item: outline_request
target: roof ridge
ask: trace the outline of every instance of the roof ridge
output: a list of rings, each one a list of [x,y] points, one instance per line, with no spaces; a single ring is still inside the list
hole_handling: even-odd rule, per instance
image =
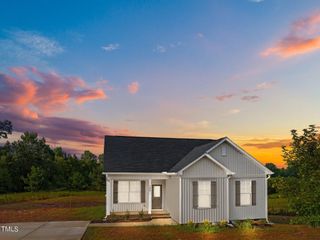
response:
[[[145,136],[136,136],[120,135],[105,135],[105,137],[114,137],[131,138],[137,138],[154,139],[166,139],[183,140],[189,140],[210,141],[216,141],[221,139],[222,138],[217,139],[203,138],[189,138],[173,137],[163,137],[157,136],[153,137]]]

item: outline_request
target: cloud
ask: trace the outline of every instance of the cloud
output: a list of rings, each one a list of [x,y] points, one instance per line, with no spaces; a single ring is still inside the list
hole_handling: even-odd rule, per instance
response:
[[[241,96],[243,94],[257,93],[257,92],[265,90],[270,89],[276,84],[276,81],[271,81],[269,82],[263,82],[258,84],[253,88],[247,89],[243,89],[238,92],[234,93],[228,93],[216,96],[215,99],[219,101],[224,101],[228,100],[237,96]],[[241,100],[248,101],[256,101],[260,99],[260,97],[256,95],[252,96],[250,96],[246,95],[246,96],[241,97]],[[205,97],[202,97],[202,99],[205,99]]]
[[[37,64],[45,62],[45,59],[55,56],[64,52],[64,48],[55,40],[43,35],[39,32],[31,31],[16,30],[14,31],[5,31],[4,33],[5,37],[0,39],[0,62],[7,65],[11,62],[27,64]]]
[[[72,76],[62,76],[55,72],[43,72],[33,67],[14,67],[9,69],[12,74],[0,72],[0,106],[10,107],[21,110],[25,116],[29,116],[32,118],[36,118],[37,114],[42,113],[46,114],[58,111],[64,110],[69,102],[73,100],[75,102],[79,104],[92,100],[104,99],[108,98],[102,89],[93,89],[87,86],[84,80],[78,77]]]
[[[243,146],[254,147],[261,149],[279,148],[282,146],[288,146],[290,142],[290,139],[282,139],[278,140],[268,141],[268,139],[266,139],[262,142],[258,140],[256,142],[243,144]]]
[[[291,27],[289,32],[284,38],[280,39],[277,43],[261,52],[261,56],[266,57],[273,55],[279,56],[283,58],[287,58],[295,56],[313,52],[320,49],[320,10],[304,18],[299,19],[291,24]]]
[[[256,102],[256,101],[260,100],[260,97],[255,95],[249,95],[241,97],[241,100],[246,101],[252,102]]]
[[[236,96],[237,95],[233,93],[229,93],[227,94],[219,95],[214,98],[219,101],[223,101],[228,100]]]
[[[250,2],[257,3],[261,3],[265,1],[263,0],[247,0]]]
[[[36,118],[32,119],[26,117],[18,111],[15,111],[11,108],[8,107],[1,111],[0,112],[0,119],[9,119],[12,121],[15,132],[33,131],[46,138],[50,144],[58,145],[63,143],[63,146],[74,146],[72,150],[79,149],[93,149],[99,153],[103,152],[103,145],[104,135],[131,135],[130,131],[126,129],[114,129],[96,124],[92,122],[78,119],[58,117],[52,117],[40,115]]]
[[[160,53],[165,53],[170,49],[176,48],[181,46],[182,44],[183,43],[179,41],[177,42],[172,43],[165,45],[160,45],[158,44],[153,50],[153,52]]]
[[[159,53],[163,53],[167,52],[167,48],[165,46],[161,45],[157,45],[153,51]]]
[[[116,43],[112,43],[114,44],[109,44],[105,46],[102,46],[102,49],[108,52],[118,50],[120,48],[120,44]]]
[[[229,115],[234,115],[239,113],[242,111],[239,109],[230,109],[228,112]]]
[[[198,32],[196,35],[197,38],[204,38],[205,36],[202,32]]]
[[[135,94],[138,92],[140,87],[138,82],[136,81],[133,82],[128,85],[128,91],[129,93],[134,95]]]

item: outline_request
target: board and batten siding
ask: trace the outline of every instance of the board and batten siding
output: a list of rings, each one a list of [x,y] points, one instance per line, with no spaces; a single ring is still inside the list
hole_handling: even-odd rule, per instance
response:
[[[208,178],[217,177],[226,177],[226,174],[224,170],[213,162],[213,161],[206,157],[203,157],[203,158],[199,160],[188,168],[183,171],[183,177],[210,177]]]
[[[230,178],[229,181],[229,194],[230,210],[229,212],[230,220],[234,220],[255,219],[262,219],[267,218],[266,211],[266,178]],[[251,205],[247,206],[236,206],[236,202],[235,201],[236,197],[235,192],[235,181],[240,180],[243,179],[256,180],[256,205],[254,206]]]
[[[166,209],[170,214],[171,218],[176,221],[179,222],[179,177],[170,177],[170,178],[166,180],[166,190],[165,201]]]
[[[181,224],[186,223],[190,220],[197,223],[203,222],[204,220],[208,220],[212,222],[216,222],[227,219],[227,207],[228,207],[226,187],[227,185],[227,178],[225,177],[223,178],[182,178],[181,181],[182,201]],[[202,180],[216,181],[217,187],[217,204],[216,208],[203,208],[205,209],[197,208],[193,208],[193,202],[192,181],[200,181]]]
[[[236,174],[232,177],[257,177],[261,176],[261,177],[265,176],[265,172],[251,159],[247,156],[239,151],[230,144],[225,142],[220,145],[209,153],[212,157],[218,161],[227,168],[235,173]],[[222,147],[226,147],[226,155],[222,157]]]
[[[181,223],[187,223],[190,219],[194,222],[203,222],[204,220],[208,220],[212,222],[216,222],[227,219],[227,210],[228,206],[227,195],[227,178],[226,174],[222,168],[206,157],[204,157],[183,171],[181,182],[181,210]],[[217,185],[217,204],[216,208],[207,208],[203,209],[197,208],[193,208],[193,190],[192,181],[200,181],[202,180],[215,181]]]

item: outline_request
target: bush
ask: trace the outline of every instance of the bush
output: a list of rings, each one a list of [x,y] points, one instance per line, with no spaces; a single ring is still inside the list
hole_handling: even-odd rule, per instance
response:
[[[202,224],[200,225],[199,226],[199,231],[201,232],[212,233],[219,232],[220,230],[219,226],[213,224],[208,220],[204,220]]]
[[[141,211],[139,213],[139,218],[142,219],[143,219],[144,215],[144,212],[142,208]]]
[[[220,228],[224,228],[227,227],[228,221],[224,220],[222,220],[217,223],[217,224]]]
[[[127,210],[124,217],[125,217],[125,218],[127,221],[130,217],[130,212]]]
[[[304,216],[296,217],[290,220],[290,224],[304,224],[308,225],[312,227],[320,227],[320,215],[316,215],[312,216]]]
[[[253,225],[251,224],[253,224],[252,220],[251,220],[247,219],[249,220],[240,221],[236,221],[235,226],[241,230],[246,230],[253,229]]]

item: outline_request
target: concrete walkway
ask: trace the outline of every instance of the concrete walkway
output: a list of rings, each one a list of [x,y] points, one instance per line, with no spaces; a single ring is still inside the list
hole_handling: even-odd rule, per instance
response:
[[[145,226],[155,226],[172,225],[176,225],[177,223],[173,220],[170,218],[166,218],[164,219],[152,219],[151,221],[137,222],[127,222],[109,223],[93,223],[89,224],[89,227],[126,227]]]
[[[28,222],[12,223],[8,223],[0,224],[0,239],[3,240],[50,240],[80,240],[85,232],[87,227],[89,223],[88,221],[64,221],[62,222]]]

